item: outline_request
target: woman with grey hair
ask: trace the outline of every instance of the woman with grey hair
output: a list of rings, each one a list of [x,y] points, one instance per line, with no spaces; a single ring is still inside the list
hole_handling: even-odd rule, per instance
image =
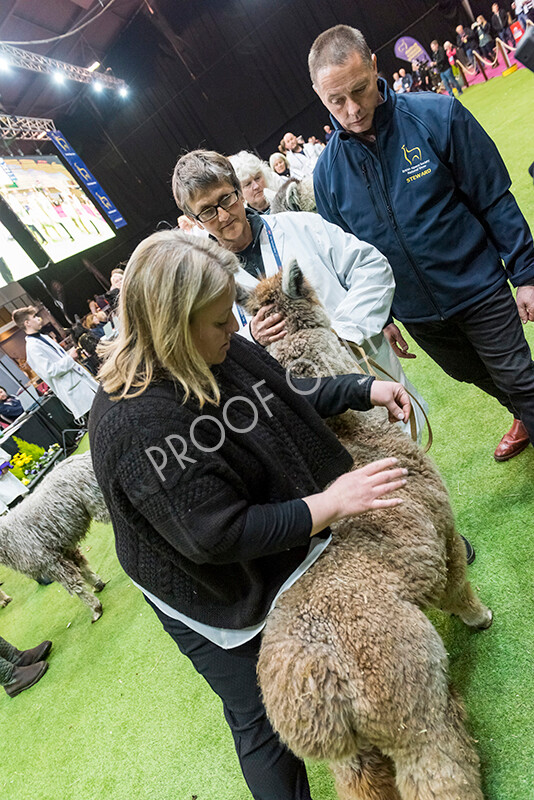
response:
[[[290,177],[289,163],[286,156],[279,152],[274,152],[269,158],[269,165],[272,171],[277,174],[277,176],[287,179]]]
[[[251,152],[243,150],[229,157],[240,182],[242,194],[245,200],[246,206],[259,213],[266,214],[270,213],[270,205],[278,188],[282,185],[283,180],[269,169],[268,165]]]
[[[256,675],[261,630],[279,595],[302,576],[329,543],[331,522],[372,509],[391,509],[402,500],[385,496],[404,485],[406,470],[397,468],[390,457],[349,473],[352,458],[321,419],[354,407],[363,410],[382,404],[396,417],[409,414],[409,401],[402,387],[354,374],[319,380],[290,377],[263,349],[234,334],[239,327],[232,313],[238,264],[236,256],[212,242],[171,230],[155,233],[136,247],[128,263],[120,298],[121,330],[109,349],[100,375],[102,386],[93,405],[89,429],[95,472],[111,515],[119,560],[178,646],[221,699],[246,781],[255,800],[311,800],[305,765],[280,742],[265,714]],[[230,204],[228,198],[219,197],[219,206]],[[169,686],[161,688],[169,702]]]

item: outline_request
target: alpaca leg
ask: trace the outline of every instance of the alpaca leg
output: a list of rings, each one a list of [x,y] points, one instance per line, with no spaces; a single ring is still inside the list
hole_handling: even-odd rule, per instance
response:
[[[6,607],[12,600],[13,599],[0,589],[0,607]]]
[[[91,609],[92,613],[92,618],[91,622],[95,622],[101,617],[103,612],[102,605],[92,592],[88,591],[84,584],[83,577],[77,564],[66,556],[60,556],[54,564],[47,564],[47,574],[51,580],[61,583],[70,594],[78,596],[81,601]]]
[[[471,586],[466,577],[466,555],[464,542],[459,535],[455,532],[453,537],[447,540],[447,582],[444,593],[438,605],[442,610],[460,617],[465,624],[471,627],[482,629],[490,628],[493,619],[491,610],[481,603]]]
[[[479,762],[469,737],[464,727],[464,712],[460,703],[451,691],[441,726],[434,725],[431,729],[420,731],[420,742],[411,741],[413,746],[408,749],[402,748],[396,755],[395,761],[398,786],[402,800],[484,800],[480,786],[479,771]]]
[[[392,759],[395,767],[397,786],[402,800],[483,800],[480,784],[479,759],[464,725],[464,713],[460,703],[450,691],[447,673],[447,656],[441,639],[431,623],[419,609],[405,602],[390,605],[390,616],[383,627],[382,658],[373,683],[373,671],[366,680],[363,688],[367,696],[360,699],[355,725],[362,735]],[[366,709],[366,703],[371,703],[372,713],[361,714],[360,709]]]
[[[383,755],[375,748],[362,750],[358,756],[347,761],[331,763],[330,767],[335,779],[336,790],[340,800],[396,800],[400,800],[400,795],[396,786],[395,773],[391,760]]]
[[[73,560],[77,565],[84,580],[93,587],[95,592],[100,592],[105,587],[106,583],[100,576],[93,572],[88,561],[81,551],[77,548],[71,555]]]

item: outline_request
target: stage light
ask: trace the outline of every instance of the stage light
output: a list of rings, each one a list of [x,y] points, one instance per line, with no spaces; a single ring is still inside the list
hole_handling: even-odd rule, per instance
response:
[[[96,81],[93,83],[93,87],[95,91],[99,93],[102,92],[103,88],[104,88],[102,83],[100,81]]]
[[[65,75],[61,72],[56,72],[53,74],[53,78],[56,83],[60,85],[64,84],[65,80]]]
[[[123,98],[127,97],[129,93],[128,89],[125,87],[121,87],[119,90],[119,96]]]
[[[94,72],[100,66],[100,62],[96,61],[95,61],[86,69],[90,72]]]
[[[6,72],[10,70],[10,65],[8,61],[4,58],[0,58],[0,71],[2,71]]]

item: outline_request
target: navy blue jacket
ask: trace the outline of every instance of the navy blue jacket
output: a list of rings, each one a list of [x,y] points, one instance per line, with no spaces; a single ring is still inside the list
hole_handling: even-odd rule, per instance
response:
[[[379,78],[379,88],[386,101],[377,107],[374,117],[376,145],[368,145],[354,135],[344,131],[335,119],[335,134],[320,157],[314,172],[314,185],[318,211],[324,218],[376,246],[390,261],[397,283],[391,314],[397,319],[408,322],[445,319],[490,295],[509,279],[514,286],[534,285],[534,247],[529,228],[510,190],[510,177],[495,145],[475,119],[457,100],[429,92],[397,95]]]

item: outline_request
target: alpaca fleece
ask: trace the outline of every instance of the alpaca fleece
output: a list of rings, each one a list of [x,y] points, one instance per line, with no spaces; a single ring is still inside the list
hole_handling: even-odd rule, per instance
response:
[[[85,557],[78,546],[88,532],[92,519],[109,524],[110,519],[101,491],[96,480],[91,460],[91,453],[87,453],[71,456],[56,466],[43,479],[35,490],[19,504],[0,519],[0,563],[35,579],[46,577],[63,585],[71,594],[76,595],[91,609],[93,623],[102,615],[102,605],[85,584],[99,592],[105,585],[101,578],[92,571]]]
[[[431,605],[458,616],[470,627],[489,628],[492,613],[479,601],[466,579],[466,549],[455,528],[447,491],[434,465],[416,444],[384,419],[382,411],[368,413],[348,412],[329,421],[330,426],[354,458],[354,468],[385,457],[396,456],[401,466],[409,469],[408,483],[398,494],[405,501],[400,506],[368,512],[332,525],[333,541],[321,557],[279,600],[266,624],[258,665],[258,676],[269,718],[287,745],[299,756],[329,761],[341,800],[482,800],[478,758],[464,725],[462,706],[449,686],[447,655],[439,635],[421,609]],[[250,314],[267,304],[287,318],[288,335],[270,347],[271,354],[303,376],[354,372],[355,362],[330,329],[328,320],[311,287],[305,282],[295,261],[280,274],[264,281],[247,300]]]

